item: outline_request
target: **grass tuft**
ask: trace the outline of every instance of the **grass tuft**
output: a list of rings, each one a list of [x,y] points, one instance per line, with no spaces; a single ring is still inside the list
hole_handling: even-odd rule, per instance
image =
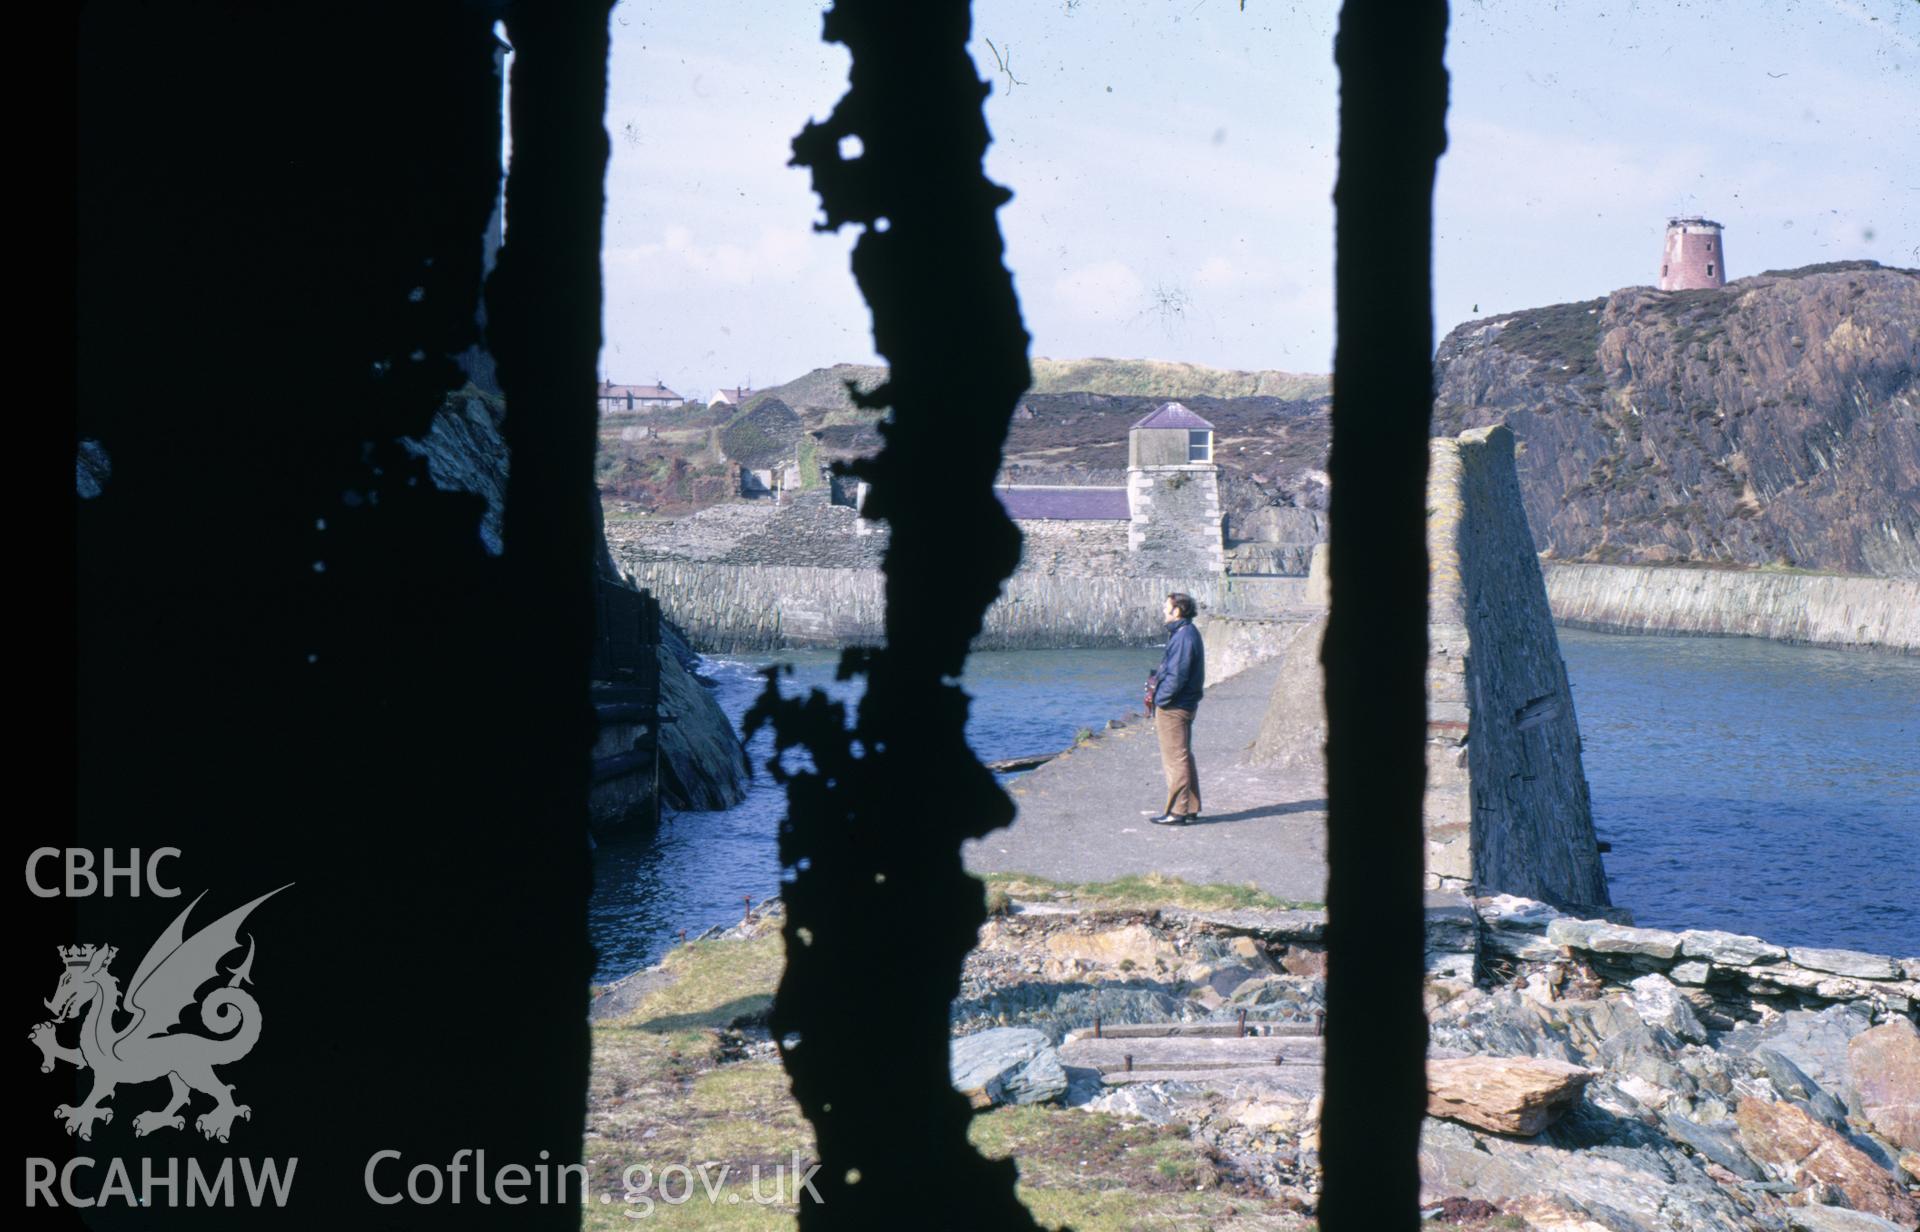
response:
[[[1200,910],[1251,908],[1270,910],[1318,909],[1324,904],[1276,898],[1260,890],[1254,883],[1230,884],[1193,884],[1176,877],[1153,873],[1130,875],[1108,881],[1079,883],[1061,882],[1025,873],[988,873],[985,878],[989,894],[999,891],[1014,899],[1070,899],[1083,906],[1128,909],[1172,907]]]

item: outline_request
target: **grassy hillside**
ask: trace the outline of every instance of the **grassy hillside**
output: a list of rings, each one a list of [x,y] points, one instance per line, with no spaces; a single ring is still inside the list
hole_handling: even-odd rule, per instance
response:
[[[1023,399],[1010,429],[1006,458],[1011,466],[1068,474],[1125,466],[1127,427],[1161,400],[1182,399],[1220,426],[1221,461],[1230,468],[1300,469],[1295,436],[1325,434],[1309,422],[1324,419],[1328,377],[1269,371],[1233,371],[1171,361],[1097,358],[1070,360],[1033,359],[1034,386]],[[735,498],[726,476],[728,459],[758,465],[801,454],[803,487],[817,484],[814,462],[871,454],[882,444],[875,428],[881,412],[855,407],[847,384],[865,392],[878,387],[886,378],[885,367],[839,363],[756,393],[741,406],[678,408],[603,420],[597,474],[606,498],[673,515]]]
[[[1275,370],[1245,371],[1215,369],[1191,363],[1145,359],[1123,360],[1100,358],[1061,360],[1034,358],[1031,362],[1034,379],[1032,393],[1088,392],[1122,397],[1185,398],[1198,397],[1231,398],[1263,396],[1292,400],[1325,397],[1331,389],[1327,375],[1289,373]]]
[[[1031,360],[1034,381],[1030,392],[1044,394],[1083,392],[1123,397],[1182,398],[1202,397],[1227,398],[1262,396],[1292,400],[1322,397],[1329,392],[1329,377],[1268,370],[1254,371],[1223,370],[1190,363],[1144,359],[1095,358],[1059,360],[1037,357]],[[863,392],[875,388],[885,379],[886,369],[878,366],[842,364],[816,370],[785,384],[757,392],[746,404],[749,408],[762,398],[776,397],[806,416],[811,413],[873,416],[854,407],[845,385],[852,380]]]

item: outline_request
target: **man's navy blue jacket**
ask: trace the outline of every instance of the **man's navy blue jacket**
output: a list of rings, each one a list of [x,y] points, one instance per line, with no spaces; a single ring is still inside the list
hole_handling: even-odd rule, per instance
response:
[[[1204,649],[1201,637],[1189,618],[1168,623],[1169,640],[1161,663],[1155,674],[1156,684],[1154,703],[1156,707],[1190,711],[1195,710],[1201,701],[1205,674]]]

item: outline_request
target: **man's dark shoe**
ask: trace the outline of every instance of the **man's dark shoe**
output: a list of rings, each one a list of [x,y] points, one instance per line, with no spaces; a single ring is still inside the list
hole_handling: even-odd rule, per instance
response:
[[[1151,817],[1150,822],[1155,825],[1178,826],[1187,824],[1188,818],[1184,815],[1168,812]]]

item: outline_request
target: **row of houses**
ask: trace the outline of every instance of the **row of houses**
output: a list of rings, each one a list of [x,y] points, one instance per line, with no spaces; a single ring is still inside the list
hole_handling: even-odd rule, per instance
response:
[[[686,406],[690,400],[672,390],[656,379],[651,385],[625,385],[603,380],[597,390],[598,408],[601,414],[641,413],[658,409]],[[751,387],[716,389],[706,402],[707,407],[723,404],[740,405],[752,394]]]

